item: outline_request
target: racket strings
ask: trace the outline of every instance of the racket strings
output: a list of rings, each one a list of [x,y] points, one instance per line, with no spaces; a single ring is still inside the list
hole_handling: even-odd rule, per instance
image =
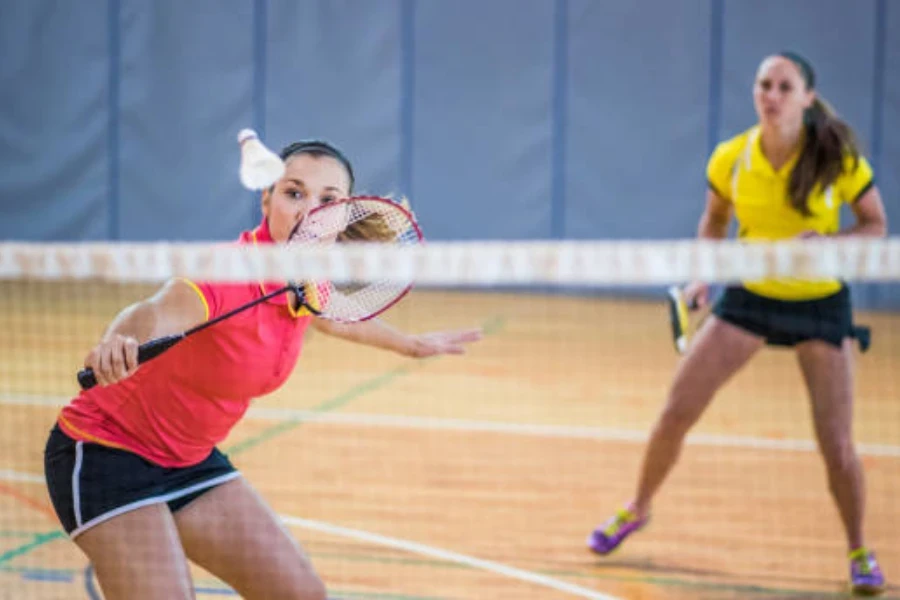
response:
[[[323,206],[309,213],[291,239],[291,243],[304,245],[360,242],[407,246],[422,243],[422,235],[411,214],[395,202],[379,198],[354,198],[349,200]],[[328,286],[328,293],[321,296],[328,298],[319,309],[326,318],[341,321],[356,321],[380,313],[400,299],[410,287],[413,282],[382,279],[341,283],[313,282],[316,286]]]

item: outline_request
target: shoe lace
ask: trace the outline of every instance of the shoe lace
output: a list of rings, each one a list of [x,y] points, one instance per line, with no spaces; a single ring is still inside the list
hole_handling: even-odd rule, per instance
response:
[[[860,553],[857,555],[852,557],[851,559],[855,564],[860,573],[864,575],[871,575],[873,571],[872,567],[874,561],[872,561],[868,553]]]
[[[630,511],[626,509],[623,509],[618,511],[614,517],[610,521],[604,530],[604,534],[607,536],[614,536],[622,526],[636,520],[636,516]]]

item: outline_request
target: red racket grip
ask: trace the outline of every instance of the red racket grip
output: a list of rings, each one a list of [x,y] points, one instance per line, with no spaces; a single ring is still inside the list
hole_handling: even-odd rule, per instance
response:
[[[151,340],[139,346],[138,351],[138,364],[144,363],[156,357],[184,339],[186,335],[183,333],[167,336]],[[94,372],[90,367],[80,370],[77,376],[78,382],[82,389],[86,390],[96,386],[97,382]]]

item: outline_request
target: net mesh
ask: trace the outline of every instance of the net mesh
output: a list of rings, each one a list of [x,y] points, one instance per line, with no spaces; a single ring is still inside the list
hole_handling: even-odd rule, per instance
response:
[[[838,278],[854,284],[900,281],[900,240],[890,239],[744,245],[730,242],[432,243],[406,249],[358,243],[337,248],[248,248],[217,244],[0,244],[0,413],[0,598],[102,597],[96,575],[75,545],[65,539],[44,485],[43,447],[62,406],[78,393],[75,374],[111,320],[126,306],[149,296],[171,277],[216,281],[325,280],[350,284],[378,280],[416,283],[411,293],[379,318],[400,331],[414,333],[481,327],[485,336],[463,354],[414,359],[309,330],[297,368],[282,387],[257,401],[219,447],[272,508],[306,552],[333,598],[778,598],[836,594],[847,585],[846,541],[818,448],[803,374],[792,351],[766,346],[723,387],[690,435],[679,461],[654,501],[652,522],[609,558],[592,556],[584,538],[633,496],[645,446],[682,361],[671,334],[666,287],[698,278],[721,285],[763,277]],[[900,318],[895,312],[854,310],[854,320],[872,330],[872,346],[865,354],[854,344],[854,440],[866,474],[865,535],[888,577],[900,572],[900,401]],[[284,574],[256,548],[235,546],[220,551],[251,567],[255,580],[273,580]],[[190,569],[197,596],[234,595],[232,587],[194,561]],[[128,554],[152,578],[158,557]],[[252,530],[255,523],[225,521],[208,530]],[[135,530],[129,545],[137,549],[156,532]]]
[[[313,211],[298,224],[289,241],[292,250],[307,250],[319,246],[326,246],[336,240],[342,243],[390,244],[402,249],[409,249],[424,242],[421,232],[410,213],[397,202],[377,197],[359,197],[325,205]],[[306,302],[312,304],[319,315],[325,318],[342,322],[356,322],[376,316],[397,302],[410,288],[412,280],[401,281],[394,278],[368,278],[351,281],[313,280],[307,287]]]

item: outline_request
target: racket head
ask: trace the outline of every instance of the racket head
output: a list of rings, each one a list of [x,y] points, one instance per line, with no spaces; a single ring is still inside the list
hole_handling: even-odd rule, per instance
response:
[[[414,246],[424,242],[424,235],[412,212],[396,201],[378,196],[355,196],[320,206],[308,213],[295,227],[288,239],[289,245],[318,246],[339,243],[380,243],[401,246]],[[334,321],[349,323],[369,320],[384,312],[401,300],[412,287],[413,281],[399,281],[376,280],[363,282],[336,283],[324,281],[306,281],[300,286],[306,302],[311,304],[321,317]]]

